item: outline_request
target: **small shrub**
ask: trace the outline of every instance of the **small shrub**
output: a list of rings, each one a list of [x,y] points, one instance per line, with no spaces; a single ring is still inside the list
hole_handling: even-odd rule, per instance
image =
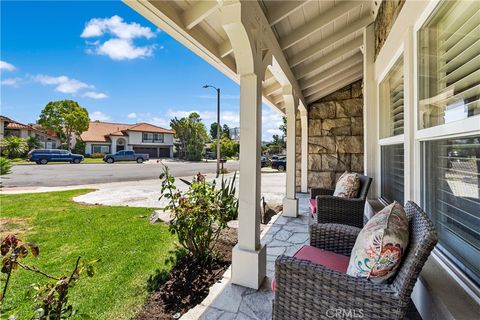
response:
[[[85,155],[85,149],[86,143],[82,140],[80,138],[76,138],[75,146],[72,150],[72,153],[78,154]]]
[[[86,273],[88,277],[93,277],[95,273],[94,264],[100,260],[85,262],[79,256],[74,268],[69,274],[58,277],[48,274],[34,266],[24,264],[21,260],[26,257],[31,253],[34,257],[38,257],[40,251],[37,245],[33,243],[25,243],[14,235],[10,234],[3,239],[0,246],[0,251],[2,258],[1,272],[6,274],[7,276],[0,298],[0,314],[12,319],[18,318],[14,306],[6,306],[5,301],[6,295],[9,283],[12,277],[12,273],[20,269],[38,274],[49,280],[44,283],[40,283],[32,284],[30,292],[27,296],[33,300],[35,305],[35,313],[32,319],[45,320],[62,320],[76,315],[77,311],[68,303],[69,291],[80,278],[81,274]]]
[[[27,142],[23,139],[19,137],[13,136],[9,136],[4,138],[3,138],[0,145],[1,150],[1,154],[11,159],[23,157],[28,151],[28,146]]]
[[[0,157],[0,175],[5,175],[11,173],[12,163],[9,159],[2,157]]]
[[[229,181],[222,180],[221,188],[217,189],[215,183],[210,183],[205,181],[205,177],[199,173],[191,182],[181,180],[190,186],[187,191],[182,192],[175,187],[175,178],[169,174],[168,167],[164,166],[164,171],[160,176],[162,197],[168,198],[168,204],[163,210],[172,212],[172,219],[169,226],[170,233],[177,235],[180,245],[184,247],[196,260],[207,263],[214,254],[214,247],[222,230],[226,227],[227,223],[232,217],[236,217],[238,210],[238,201],[235,195],[235,177]]]
[[[97,152],[95,153],[93,153],[89,156],[92,158],[103,158],[105,155],[105,153]]]

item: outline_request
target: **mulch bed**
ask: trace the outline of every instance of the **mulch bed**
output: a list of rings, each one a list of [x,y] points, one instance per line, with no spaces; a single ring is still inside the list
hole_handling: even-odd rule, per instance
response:
[[[231,262],[232,248],[237,242],[237,230],[228,228],[222,232],[216,247],[219,254],[219,258],[207,265],[201,265],[193,261],[191,257],[184,257],[179,260],[166,277],[166,281],[155,291],[150,294],[143,308],[136,318],[138,320],[167,319],[176,319],[198,304],[206,298],[212,285],[221,279],[224,272],[230,266]]]

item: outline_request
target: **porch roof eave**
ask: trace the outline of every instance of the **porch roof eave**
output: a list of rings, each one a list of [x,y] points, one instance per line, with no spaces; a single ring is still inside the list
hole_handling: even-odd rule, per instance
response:
[[[304,92],[307,88],[302,88],[302,84],[313,77],[320,78],[324,72],[327,80],[308,86],[308,95],[318,97],[340,84],[332,82],[328,79],[328,72],[360,51],[358,39],[365,26],[372,23],[376,14],[380,1],[343,1],[336,5],[320,4],[320,0],[309,0],[293,2],[286,2],[281,5],[267,0],[261,0],[250,4],[258,6],[259,16],[269,28],[265,29],[260,36],[264,39],[264,43],[278,65],[279,72],[270,67],[270,72],[265,76],[262,99],[265,103],[285,114],[282,87],[285,83],[291,85],[296,96],[305,107],[312,100],[305,98]],[[136,0],[122,0],[129,6],[237,83],[241,82],[236,69],[236,63],[231,43],[222,26],[222,13],[221,6],[235,1],[193,1],[178,0],[172,1]],[[357,79],[362,76],[362,64],[356,65],[357,74],[351,75],[352,79]],[[310,13],[312,7],[318,12],[315,16]],[[308,12],[309,19],[303,17]],[[297,25],[294,29],[288,25]],[[333,23],[335,28],[330,30]]]

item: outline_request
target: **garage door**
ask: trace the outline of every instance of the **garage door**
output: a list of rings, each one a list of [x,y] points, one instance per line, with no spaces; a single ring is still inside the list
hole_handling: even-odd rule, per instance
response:
[[[132,149],[136,152],[134,153],[139,153],[148,154],[150,158],[157,158],[157,148],[138,147],[135,147]]]
[[[170,156],[170,149],[168,148],[160,148],[159,151],[159,156],[162,158],[169,158]]]

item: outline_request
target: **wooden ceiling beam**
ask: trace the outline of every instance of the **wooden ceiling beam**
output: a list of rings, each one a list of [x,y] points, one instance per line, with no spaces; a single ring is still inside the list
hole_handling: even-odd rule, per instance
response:
[[[363,55],[360,53],[346,59],[340,63],[336,64],[329,68],[310,78],[300,81],[300,87],[304,90],[327,80],[333,76],[351,67],[363,62]]]
[[[289,34],[279,39],[279,43],[282,50],[285,50],[306,38],[313,33],[317,31],[345,14],[356,7],[361,5],[364,3],[361,1],[341,1],[335,6],[321,15],[302,26],[294,30]]]
[[[299,64],[312,57],[321,53],[321,51],[325,49],[348,36],[360,30],[366,26],[373,22],[373,16],[370,14],[349,24],[345,27],[341,29],[336,31],[331,35],[323,39],[319,42],[298,53],[289,59],[288,61],[291,67],[294,67]]]
[[[335,49],[329,53],[314,61],[310,63],[299,66],[295,69],[295,73],[298,80],[299,79],[303,78],[311,74],[316,72],[316,71],[332,61],[352,51],[357,50],[363,45],[363,37],[358,37],[353,40]]]
[[[183,12],[182,16],[182,20],[186,29],[190,30],[202,21],[212,13],[219,7],[219,3],[216,1],[197,1],[194,5]]]

